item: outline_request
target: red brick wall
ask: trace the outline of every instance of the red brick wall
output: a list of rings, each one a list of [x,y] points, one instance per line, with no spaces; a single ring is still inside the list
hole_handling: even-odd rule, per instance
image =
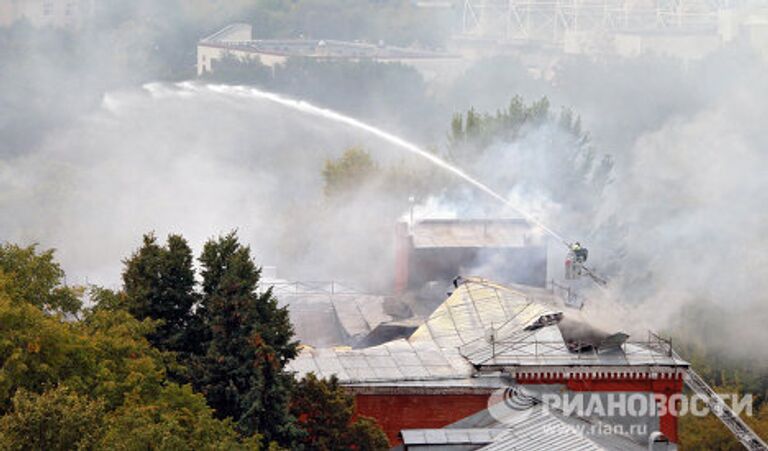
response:
[[[399,444],[398,434],[402,429],[425,428],[441,428],[487,408],[489,394],[456,394],[452,395],[440,394],[429,395],[421,394],[357,394],[355,396],[356,414],[376,419],[387,435],[392,446]],[[645,392],[662,393],[669,396],[683,391],[683,379],[631,380],[599,379],[585,380],[567,379],[545,379],[536,378],[524,382],[536,384],[549,383],[565,384],[570,391],[611,392]],[[662,433],[673,442],[678,442],[677,426],[677,417],[668,414],[660,418],[660,428]]]
[[[394,446],[400,443],[398,435],[402,429],[421,428],[440,428],[464,418],[487,408],[487,404],[489,395],[468,394],[464,395],[416,395],[410,394],[394,395],[390,394],[380,395],[356,394],[356,414],[375,418],[388,436],[390,443]]]
[[[675,394],[682,393],[684,383],[682,379],[658,379],[641,381],[631,380],[627,381],[617,380],[569,380],[567,387],[573,391],[606,392],[652,392],[658,394],[663,394],[669,397]],[[671,442],[678,443],[678,431],[677,416],[667,413],[659,418],[659,424],[660,432],[664,434]]]
[[[684,383],[682,378],[662,379],[645,379],[641,380],[633,379],[627,380],[606,378],[584,379],[564,379],[560,377],[552,377],[548,378],[536,378],[518,381],[522,383],[537,384],[565,384],[569,390],[577,392],[639,392],[663,394],[669,397],[673,395],[682,393]],[[659,429],[671,442],[678,443],[678,427],[677,416],[667,413],[659,419]]]

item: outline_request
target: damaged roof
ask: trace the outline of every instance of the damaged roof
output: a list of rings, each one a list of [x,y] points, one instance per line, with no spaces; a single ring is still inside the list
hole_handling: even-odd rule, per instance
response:
[[[361,293],[352,287],[335,282],[292,282],[281,280],[269,280],[264,283],[264,288],[271,288],[276,296],[281,307],[286,305],[297,338],[302,343],[318,347],[327,347],[345,345],[353,345],[362,340],[381,324],[395,320],[384,308],[387,297]]]
[[[349,385],[395,383],[410,381],[437,381],[471,379],[479,372],[502,370],[514,375],[537,371],[560,372],[564,374],[604,372],[641,373],[675,372],[687,368],[688,364],[667,351],[663,344],[651,341],[647,343],[616,341],[607,349],[596,348],[575,353],[570,350],[557,324],[562,317],[563,309],[554,295],[546,290],[523,287],[506,287],[484,279],[472,278],[462,281],[444,303],[438,307],[410,337],[362,349],[337,348],[315,349],[307,347],[287,367],[301,375],[312,372],[321,377],[337,376],[342,383]]]

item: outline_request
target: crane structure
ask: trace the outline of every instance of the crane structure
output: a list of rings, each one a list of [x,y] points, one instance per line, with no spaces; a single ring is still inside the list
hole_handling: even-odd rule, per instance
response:
[[[716,32],[723,18],[734,11],[745,0],[463,0],[462,33],[464,37],[508,41],[531,41],[543,43],[562,44],[567,34],[584,33],[598,36],[611,33],[668,31],[673,32]]]

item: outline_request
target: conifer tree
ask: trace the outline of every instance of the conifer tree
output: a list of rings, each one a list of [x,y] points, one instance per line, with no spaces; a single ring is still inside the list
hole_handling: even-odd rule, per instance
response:
[[[166,246],[161,246],[153,234],[146,234],[143,239],[143,245],[128,259],[124,261],[125,267],[123,274],[124,288],[129,312],[140,321],[146,318],[162,321],[157,330],[148,337],[151,343],[162,350],[188,354],[199,352],[198,341],[189,335],[194,321],[193,311],[198,298],[195,292],[195,276],[192,251],[184,238],[178,235],[168,235]]]
[[[275,442],[289,447],[300,433],[287,407],[293,382],[292,376],[284,371],[285,364],[297,354],[297,347],[289,320],[287,309],[279,307],[271,290],[259,291],[260,270],[252,260],[249,246],[242,246],[233,232],[207,242],[201,255],[203,300],[198,312],[210,335],[205,345],[206,351],[193,368],[196,388],[206,395],[209,404],[221,418],[233,418],[243,435],[263,434],[265,442]]]

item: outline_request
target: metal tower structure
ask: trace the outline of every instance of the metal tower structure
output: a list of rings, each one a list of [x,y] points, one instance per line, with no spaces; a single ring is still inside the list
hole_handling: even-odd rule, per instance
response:
[[[685,31],[717,31],[720,14],[731,9],[743,0],[463,0],[462,30],[465,37],[514,41],[538,41],[561,43],[567,33],[592,33],[598,35],[605,33],[672,30]]]

